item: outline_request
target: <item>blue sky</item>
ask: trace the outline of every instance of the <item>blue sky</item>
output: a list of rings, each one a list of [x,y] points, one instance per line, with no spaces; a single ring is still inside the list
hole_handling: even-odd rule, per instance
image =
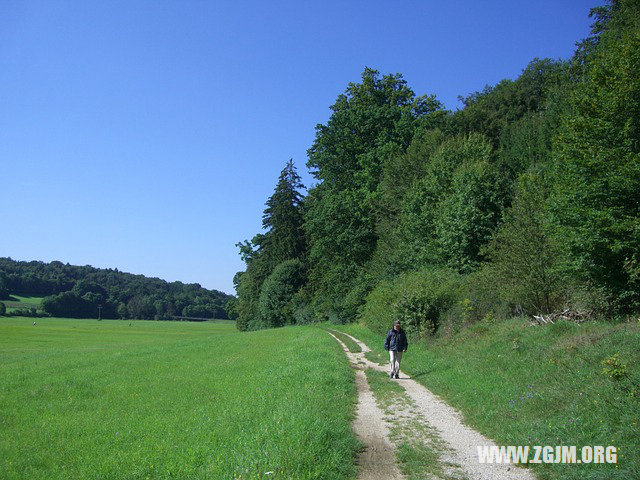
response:
[[[179,280],[233,293],[232,275],[243,267],[234,244],[260,231],[262,210],[287,159],[293,158],[307,185],[311,182],[305,168],[306,152],[313,142],[315,124],[327,122],[331,105],[349,82],[358,81],[365,65],[387,73],[402,73],[416,94],[435,94],[450,110],[458,107],[457,95],[465,95],[506,78],[515,78],[533,57],[568,58],[589,29],[588,9],[601,2],[546,0],[531,2],[495,1],[227,1],[54,1],[4,0],[0,4],[0,202],[4,219],[0,243],[0,255],[20,260],[57,260]]]

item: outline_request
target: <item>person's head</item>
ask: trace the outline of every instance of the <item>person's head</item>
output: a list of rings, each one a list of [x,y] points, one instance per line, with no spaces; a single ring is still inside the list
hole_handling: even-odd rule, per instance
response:
[[[395,320],[393,326],[394,329],[398,331],[401,329],[401,325],[399,320]]]

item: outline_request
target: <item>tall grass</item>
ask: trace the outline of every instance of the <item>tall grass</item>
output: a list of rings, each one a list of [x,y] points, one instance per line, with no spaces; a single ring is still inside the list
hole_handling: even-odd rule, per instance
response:
[[[356,394],[352,374],[337,343],[323,331],[309,327],[295,327],[241,334],[231,324],[207,322],[201,323],[102,321],[55,319],[39,319],[34,327],[32,319],[13,318],[0,321],[0,477],[8,479],[81,478],[145,479],[150,478],[210,479],[261,478],[331,479],[351,478],[354,473],[353,460],[357,444],[350,427]]]

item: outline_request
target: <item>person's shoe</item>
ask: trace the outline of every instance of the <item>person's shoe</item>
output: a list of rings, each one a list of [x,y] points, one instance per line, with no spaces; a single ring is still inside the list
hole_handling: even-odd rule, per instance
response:
[[[392,372],[389,377],[391,379],[395,378],[394,377],[394,373]]]
[[[399,375],[397,372],[395,375],[395,379],[399,379]]]

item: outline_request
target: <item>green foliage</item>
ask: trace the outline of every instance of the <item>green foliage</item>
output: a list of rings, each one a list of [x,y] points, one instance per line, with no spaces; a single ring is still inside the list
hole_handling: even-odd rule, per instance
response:
[[[267,200],[263,218],[263,226],[268,230],[263,234],[258,234],[249,242],[238,243],[241,257],[246,265],[246,271],[237,273],[234,279],[238,300],[233,306],[233,311],[237,318],[236,326],[240,330],[250,330],[272,326],[283,320],[280,309],[282,298],[273,299],[275,311],[269,307],[270,300],[262,298],[265,282],[273,273],[278,266],[287,260],[304,258],[306,251],[306,244],[304,236],[301,197],[300,191],[303,187],[292,160],[288,160],[281,173],[273,195]],[[292,323],[292,312],[286,311],[287,323]],[[278,295],[283,294],[277,287]]]
[[[498,283],[497,290],[506,301],[530,314],[550,312],[559,306],[559,302],[562,297],[561,284],[562,279],[557,270],[557,253],[553,240],[547,232],[545,203],[547,196],[546,178],[535,171],[520,176],[513,205],[505,212],[504,220],[488,248],[488,254],[492,261],[492,269]]]
[[[117,312],[119,319],[123,319],[127,318],[128,314],[127,306],[122,302],[120,302],[117,307]]]
[[[487,86],[483,91],[474,93],[465,98],[459,98],[464,102],[465,108],[456,112],[454,123],[463,133],[476,132],[486,135],[497,147],[503,130],[510,124],[517,121],[532,112],[542,111],[546,106],[547,96],[564,81],[564,73],[566,66],[561,62],[548,59],[534,59],[516,80],[503,80],[493,87]]]
[[[263,228],[269,230],[269,254],[274,258],[274,262],[279,263],[288,259],[301,258],[305,252],[305,242],[304,233],[302,228],[303,222],[301,207],[302,197],[300,192],[304,187],[292,161],[289,160],[281,173],[273,195],[267,201],[263,216]]]
[[[206,318],[212,318],[216,315],[226,317],[226,313],[220,311],[228,300],[233,297],[218,291],[205,289],[198,284],[169,283],[164,280],[121,272],[116,269],[100,269],[89,266],[74,266],[56,261],[49,263],[35,261],[29,262],[14,261],[9,258],[0,258],[0,276],[9,290],[27,295],[48,296],[42,304],[44,311],[51,315],[63,317],[86,318],[97,317],[98,308],[101,304],[101,318],[123,318],[122,311],[118,311],[118,304],[127,304],[135,297],[132,317],[148,319],[158,318],[171,319],[189,305],[206,303],[211,307],[206,314]],[[148,308],[135,308],[136,302],[146,304]]]
[[[307,202],[305,226],[310,244],[309,259],[312,270],[310,277],[322,308],[327,314],[331,313],[351,320],[363,298],[356,301],[355,295],[345,304],[345,296],[356,287],[355,283],[361,276],[374,253],[377,241],[376,218],[379,194],[378,189],[386,160],[407,148],[418,125],[436,124],[441,114],[441,105],[432,97],[417,97],[399,74],[380,76],[376,70],[365,68],[361,83],[351,83],[331,108],[333,112],[327,124],[317,126],[314,144],[309,150],[308,164],[314,175],[321,183],[311,190]]]
[[[383,296],[388,305],[404,305],[408,318],[435,318],[424,312],[431,303],[403,297],[391,287],[409,272],[447,268],[465,276],[463,295],[437,317],[449,323],[451,332],[484,318],[504,319],[508,314],[549,312],[565,306],[605,315],[625,315],[640,310],[640,205],[636,198],[640,188],[640,9],[633,0],[616,0],[592,10],[595,21],[591,36],[582,42],[570,62],[534,58],[515,80],[506,80],[463,98],[464,108],[453,113],[445,111],[433,96],[416,96],[400,74],[383,75],[366,67],[359,83],[350,83],[331,107],[331,116],[325,125],[319,125],[306,162],[318,182],[303,200],[292,187],[287,190],[287,220],[304,218],[306,282],[294,303],[300,319],[344,323],[369,316],[370,303]],[[238,328],[246,328],[258,315],[262,284],[284,256],[267,253],[278,250],[268,233],[240,246],[242,256],[247,259],[247,271],[238,277]],[[416,333],[436,332],[439,324],[420,320]],[[389,324],[380,305],[378,319]],[[274,196],[265,215],[273,213]]]
[[[627,266],[638,261],[640,249],[640,205],[637,200],[640,184],[640,10],[637,2],[621,1],[612,3],[610,14],[585,62],[583,78],[576,85],[570,97],[571,113],[564,117],[554,145],[554,152],[557,162],[556,181],[552,197],[553,215],[558,242],[563,249],[564,265],[570,275],[606,289],[615,309],[620,312],[632,311],[640,308],[640,285]]]
[[[622,380],[628,376],[627,365],[622,362],[619,357],[619,353],[615,353],[615,354],[605,359],[601,362],[603,366],[602,373],[612,379],[618,381]]]
[[[0,303],[0,315],[5,315],[7,310],[6,307],[5,303],[1,302]]]
[[[0,299],[8,299],[10,294],[9,287],[8,289],[6,276],[4,272],[0,271]]]
[[[462,299],[463,285],[463,278],[455,272],[447,269],[432,269],[415,272],[407,272],[398,276],[394,280],[382,282],[368,295],[360,319],[362,323],[376,332],[382,334],[388,330],[396,319],[401,321],[406,331],[411,335],[429,336],[434,335],[440,327],[442,315],[456,303]]]
[[[293,298],[296,293],[304,283],[304,273],[303,266],[300,260],[296,259],[292,259],[283,262],[276,266],[270,275],[263,284],[259,300],[259,319],[261,327],[278,327],[295,323]]]
[[[497,191],[495,177],[488,163],[478,162],[470,164],[464,164],[457,168],[452,179],[452,193],[438,205],[437,215],[435,225],[439,257],[443,260],[446,265],[462,273],[468,273],[476,269],[482,259],[480,253],[482,248],[488,241],[497,223],[500,210],[500,199]]]
[[[427,231],[421,242],[402,241],[403,231],[397,227],[405,208],[417,216],[424,206],[411,186],[425,176],[430,164],[431,158],[446,136],[438,129],[426,129],[418,128],[407,150],[404,154],[391,155],[385,160],[382,177],[378,189],[376,212],[376,230],[378,238],[374,255],[368,267],[369,271],[377,278],[386,278],[397,274],[413,266],[419,251],[423,243],[428,243]],[[420,226],[415,227],[420,231]],[[407,198],[408,193],[412,196]]]
[[[501,132],[500,143],[497,159],[498,169],[503,182],[502,186],[510,196],[519,176],[531,169],[540,169],[552,162],[552,137],[559,115],[554,112],[536,112],[528,114],[517,121],[506,125]]]
[[[502,201],[492,162],[492,147],[481,134],[473,134],[466,137],[455,137],[445,140],[433,153],[424,166],[422,178],[414,183],[403,200],[398,229],[400,233],[400,250],[406,257],[398,260],[401,269],[438,265],[453,268],[461,272],[474,271],[481,259],[480,250],[487,242],[497,223]]]

